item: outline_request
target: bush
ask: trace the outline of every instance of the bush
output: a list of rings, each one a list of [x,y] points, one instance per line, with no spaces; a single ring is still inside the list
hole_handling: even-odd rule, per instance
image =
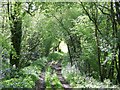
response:
[[[103,82],[100,82],[95,79],[92,77],[87,77],[86,75],[82,75],[80,72],[75,69],[75,67],[71,67],[67,66],[68,67],[63,68],[62,73],[65,78],[69,81],[70,85],[74,88],[112,88],[110,89],[114,88],[115,89],[120,88],[118,86],[114,85],[113,86],[109,79],[107,79]]]
[[[59,52],[54,52],[56,53],[50,53],[48,57],[48,60],[51,60],[49,61],[54,60],[60,60],[63,56],[63,54]]]
[[[32,77],[29,75],[23,78],[24,77],[14,78],[13,78],[9,80],[6,80],[2,82],[2,88],[31,88],[35,86],[35,84]]]
[[[52,74],[51,71],[50,67],[49,69],[48,67],[48,71],[47,71],[45,76],[46,88],[52,88],[51,84],[52,86],[53,84],[54,88],[60,88],[60,90],[62,89],[62,85],[58,78],[57,74],[56,73]]]
[[[1,88],[33,88],[35,85],[35,83],[38,79],[39,81],[39,76],[41,72],[41,69],[45,66],[45,62],[46,58],[43,58],[39,59],[35,61],[29,66],[25,67],[20,70],[18,71],[20,72],[15,71],[17,72],[13,71],[14,75],[14,78],[10,78],[9,80],[4,79],[0,82],[1,84]]]

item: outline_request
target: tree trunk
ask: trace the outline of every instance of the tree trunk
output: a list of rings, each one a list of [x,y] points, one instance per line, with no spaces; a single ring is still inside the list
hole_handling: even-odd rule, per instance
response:
[[[73,63],[71,52],[69,43],[67,44],[68,48],[68,50],[70,61],[72,67]]]
[[[8,1],[8,10],[9,20],[11,21],[10,25],[11,35],[11,40],[12,44],[10,44],[14,47],[11,49],[10,58],[10,63],[11,65],[15,65],[17,69],[19,66],[20,54],[21,48],[21,44],[22,30],[22,17],[20,16],[21,12],[21,3],[19,2],[15,2],[14,7],[14,11],[13,12],[15,13],[12,13],[12,11],[9,12],[10,8],[9,10],[10,6]]]
[[[118,41],[117,45],[118,49],[118,71],[117,78],[119,85],[120,83],[120,28],[118,28],[118,32],[117,35]],[[118,25],[119,27],[120,25],[120,7],[119,9],[120,5],[120,2],[115,2],[116,14]]]
[[[98,61],[99,71],[100,79],[103,83],[103,77],[101,71],[101,60],[100,62],[101,52],[99,46],[100,46],[99,43],[98,34],[97,29],[98,31],[98,27],[99,26],[95,25],[95,34],[97,47],[97,55]],[[97,23],[98,22],[94,23],[97,24]]]
[[[69,55],[71,64],[72,65],[70,66],[75,65],[78,67],[79,65],[79,61],[81,53],[81,45],[79,36],[78,36],[71,34],[68,40],[67,39],[68,51]]]
[[[118,50],[119,48],[118,57],[118,61],[119,69],[117,77],[118,82],[120,85],[120,45],[119,43],[119,47]]]

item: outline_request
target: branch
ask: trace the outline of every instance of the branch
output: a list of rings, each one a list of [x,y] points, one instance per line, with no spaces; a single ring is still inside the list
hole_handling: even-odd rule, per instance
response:
[[[112,11],[110,9],[106,7],[99,4],[99,6],[101,6],[103,8],[107,9],[108,11]]]
[[[33,50],[39,45],[40,41],[38,41],[33,47],[28,50],[31,51]]]
[[[83,8],[83,9],[88,16],[91,21],[94,22],[95,22],[92,18],[89,13],[84,6],[82,2],[80,2]]]
[[[99,29],[97,24],[95,23],[97,23],[95,19],[96,18],[91,17],[89,13],[84,6],[82,2],[80,2],[83,8],[83,9],[86,13],[91,21],[93,22],[96,27],[97,25],[97,30],[100,34],[103,38],[104,37],[104,39],[108,42],[110,41],[105,37],[104,36],[101,31]],[[110,42],[109,45],[111,45]],[[80,1],[81,0],[79,0],[79,1]]]
[[[24,9],[25,12],[23,14],[24,17],[25,13],[27,13],[32,16],[36,15],[33,13],[37,10],[39,9],[37,8],[33,9],[33,11],[31,11],[31,9],[33,2],[27,2],[28,6],[28,9],[26,10]]]
[[[104,12],[103,9],[102,9],[99,7],[98,7],[101,12],[106,15],[110,16],[110,14]]]
[[[56,20],[60,23],[64,30],[67,30],[65,31],[69,34],[67,35],[70,35],[70,33],[67,29],[69,28],[66,28],[62,22],[54,15],[52,13],[53,18],[54,16]]]

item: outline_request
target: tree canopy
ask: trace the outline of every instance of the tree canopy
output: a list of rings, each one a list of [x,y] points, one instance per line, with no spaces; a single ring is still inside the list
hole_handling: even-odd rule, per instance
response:
[[[69,88],[104,88],[104,87],[111,88],[119,88],[120,82],[120,2],[75,2],[15,2],[11,2],[2,2],[0,5],[0,17],[1,21],[0,26],[0,70],[1,88],[35,88],[39,90],[39,88],[60,88],[64,89]]]

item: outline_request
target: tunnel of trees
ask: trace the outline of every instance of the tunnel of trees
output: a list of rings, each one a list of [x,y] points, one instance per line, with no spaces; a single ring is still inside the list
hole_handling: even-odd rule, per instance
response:
[[[57,88],[62,88],[63,90],[75,88],[92,88],[113,88],[118,89],[120,84],[120,1],[112,2],[67,2],[11,2],[1,2],[0,5],[0,66],[0,88],[34,88],[37,90],[41,90],[45,89],[50,88],[57,90]]]

